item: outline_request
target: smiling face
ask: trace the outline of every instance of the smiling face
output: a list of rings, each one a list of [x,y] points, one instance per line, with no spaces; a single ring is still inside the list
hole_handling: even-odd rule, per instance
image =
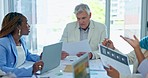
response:
[[[76,14],[77,20],[77,21],[82,29],[86,29],[88,27],[90,20],[91,16],[91,12],[88,16],[88,13],[86,11],[82,11],[82,12]]]
[[[23,16],[21,26],[20,27],[22,36],[23,35],[28,35],[30,31],[30,27],[28,23],[27,24],[27,19],[28,18],[24,17]]]

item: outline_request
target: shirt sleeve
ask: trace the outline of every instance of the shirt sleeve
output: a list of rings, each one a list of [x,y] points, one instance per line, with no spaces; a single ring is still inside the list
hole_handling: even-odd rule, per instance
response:
[[[138,68],[138,70],[142,75],[144,78],[146,77],[146,74],[148,74],[148,68],[147,70],[148,66],[148,59],[144,59],[146,60],[143,60],[140,64]]]

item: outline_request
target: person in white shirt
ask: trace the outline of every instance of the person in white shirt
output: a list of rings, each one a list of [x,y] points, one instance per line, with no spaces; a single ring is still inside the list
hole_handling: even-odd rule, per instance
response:
[[[74,13],[75,13],[77,19],[78,20],[67,24],[65,28],[62,36],[61,41],[68,43],[73,42],[77,42],[79,41],[86,40],[86,38],[89,42],[92,52],[89,52],[89,55],[90,59],[95,59],[99,58],[98,51],[99,51],[98,47],[98,43],[99,44],[103,41],[106,36],[106,26],[104,24],[97,22],[93,20],[91,20],[91,13],[90,9],[87,4],[80,4],[76,6],[75,9]],[[62,54],[62,59],[67,58],[65,57],[69,55],[67,52],[63,51]],[[81,56],[87,52],[78,52],[77,56]]]

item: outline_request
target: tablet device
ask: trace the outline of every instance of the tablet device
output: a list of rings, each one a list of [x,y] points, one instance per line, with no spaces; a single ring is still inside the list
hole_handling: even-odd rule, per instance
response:
[[[100,44],[99,47],[100,52],[100,56],[102,63],[104,67],[105,68],[109,68],[108,65],[110,65],[115,68],[115,69],[119,71],[119,73],[121,73],[125,75],[127,75],[131,74],[130,68],[129,65],[128,57],[125,55],[120,53],[105,46]]]

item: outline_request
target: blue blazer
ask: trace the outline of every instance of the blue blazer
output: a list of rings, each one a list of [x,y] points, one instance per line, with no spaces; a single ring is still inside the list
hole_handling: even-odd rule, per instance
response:
[[[5,37],[1,38],[0,39],[0,69],[5,72],[8,73],[10,72],[15,74],[17,77],[32,76],[32,72],[33,68],[31,67],[27,69],[25,68],[16,68],[16,65],[18,61],[17,57],[18,57],[16,46],[15,42],[11,34]],[[20,40],[23,47],[26,55],[26,59],[27,61],[31,61],[35,62],[40,60],[40,57],[38,55],[32,54],[28,51],[24,38],[22,37]]]

